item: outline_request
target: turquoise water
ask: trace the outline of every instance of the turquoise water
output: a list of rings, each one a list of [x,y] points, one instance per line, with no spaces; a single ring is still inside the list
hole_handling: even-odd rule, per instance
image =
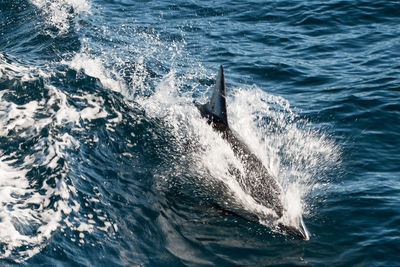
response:
[[[222,1],[135,1],[18,0],[0,2],[0,265],[131,266],[276,265],[399,266],[400,132],[400,3],[396,1],[236,1],[227,3]],[[312,239],[303,241],[277,231],[272,223],[264,220],[265,207],[259,206],[227,170],[231,167],[242,168],[229,145],[202,120],[192,102],[204,103],[211,93],[218,68],[221,64],[225,67],[229,124],[260,159],[284,190],[285,220],[290,221],[299,216],[303,218]]]

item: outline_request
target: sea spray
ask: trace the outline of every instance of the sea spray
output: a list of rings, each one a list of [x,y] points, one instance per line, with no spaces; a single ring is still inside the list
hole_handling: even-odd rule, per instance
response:
[[[235,88],[227,89],[228,99],[228,118],[231,126],[262,161],[284,190],[282,198],[286,211],[280,221],[288,225],[295,225],[304,212],[304,198],[313,186],[313,176],[318,175],[323,175],[323,171],[339,157],[333,142],[316,130],[311,130],[307,121],[298,119],[298,115],[292,110],[288,101],[280,97],[266,93],[254,86],[249,88]],[[213,190],[214,182],[208,179],[214,179],[223,183],[233,196],[233,202],[225,206],[228,210],[230,205],[237,207],[239,205],[245,210],[258,216],[260,221],[275,229],[276,222],[265,220],[271,212],[268,208],[258,203],[240,185],[240,181],[228,170],[233,168],[241,172],[240,179],[251,179],[243,176],[243,167],[240,161],[236,159],[231,148],[218,133],[213,131],[201,117],[193,103],[196,100],[184,93],[179,92],[180,88],[176,86],[175,73],[169,73],[158,85],[154,94],[150,97],[139,101],[150,117],[162,118],[175,135],[176,146],[181,148],[181,152],[192,158],[190,168],[201,168],[192,173],[207,173],[202,180],[197,182],[210,185],[209,191]],[[196,140],[198,149],[188,150],[184,145],[188,143],[188,139]],[[177,169],[181,169],[178,162],[173,164]],[[324,166],[317,171],[316,164]]]

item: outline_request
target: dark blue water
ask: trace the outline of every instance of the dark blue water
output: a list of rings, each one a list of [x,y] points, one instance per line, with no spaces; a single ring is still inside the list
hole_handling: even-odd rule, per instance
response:
[[[14,0],[0,3],[0,265],[123,266],[274,265],[397,266],[400,262],[400,5],[397,1],[295,1],[182,1]],[[200,117],[192,102],[205,102],[212,90],[216,73],[221,63],[226,69],[229,122],[283,187],[287,221],[302,215],[311,240],[303,241],[277,231],[257,213],[261,209],[245,191],[236,186],[235,179],[227,170],[230,166],[240,167],[229,146]]]

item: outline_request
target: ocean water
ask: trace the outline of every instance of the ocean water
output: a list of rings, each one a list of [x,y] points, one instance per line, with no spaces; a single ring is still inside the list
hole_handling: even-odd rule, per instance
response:
[[[0,5],[0,265],[91,266],[264,266],[268,265],[343,266],[399,266],[400,259],[400,1],[205,1],[1,0]],[[255,211],[264,210],[237,182],[228,170],[230,166],[241,167],[231,148],[200,116],[193,103],[205,103],[212,91],[219,65],[224,65],[227,85],[228,118],[230,125],[260,159],[284,190],[285,219],[302,216],[312,239],[303,241],[278,231]]]

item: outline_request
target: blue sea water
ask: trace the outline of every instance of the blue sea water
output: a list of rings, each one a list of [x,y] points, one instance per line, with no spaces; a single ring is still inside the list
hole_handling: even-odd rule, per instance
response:
[[[91,266],[239,266],[294,265],[319,266],[399,266],[400,259],[400,1],[205,1],[1,0],[0,5],[0,265]],[[204,103],[211,93],[219,65],[224,65],[227,85],[228,118],[231,126],[262,161],[284,190],[283,200],[287,209],[286,220],[301,214],[312,238],[307,242],[277,231],[254,211],[261,209],[227,170],[231,166],[240,167],[229,146],[200,117],[192,102]],[[246,220],[247,215],[256,216],[256,220]]]

